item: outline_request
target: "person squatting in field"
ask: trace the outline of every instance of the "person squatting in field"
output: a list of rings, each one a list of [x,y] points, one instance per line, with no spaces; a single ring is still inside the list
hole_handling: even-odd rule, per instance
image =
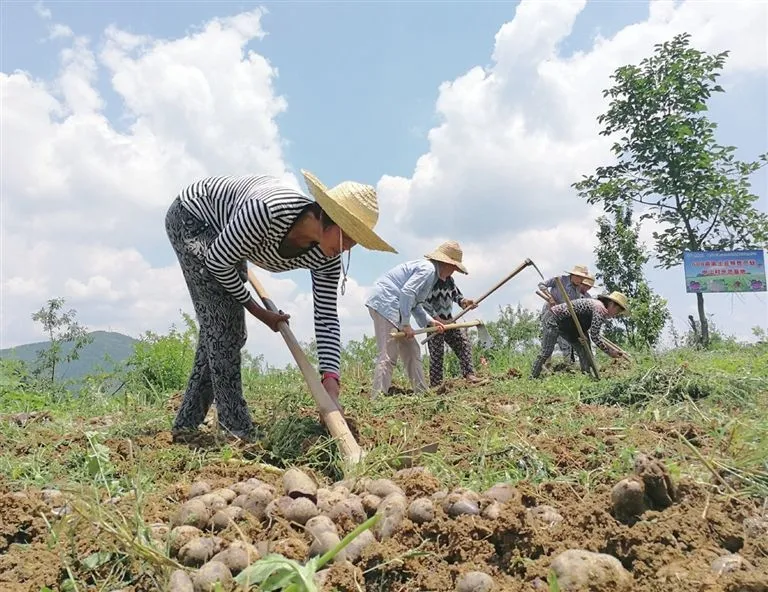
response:
[[[581,287],[585,279],[591,278],[587,266],[581,265],[575,265],[571,271],[559,277],[567,295],[571,301],[582,297]],[[542,292],[551,294],[554,304],[546,303],[543,306],[539,317],[542,322],[544,317],[551,307],[565,302],[565,298],[561,292],[556,276],[539,283],[538,287]],[[561,338],[557,342],[558,347],[562,353],[565,360],[569,362],[574,362],[574,354],[573,350],[565,339]],[[594,279],[591,284],[594,285]]]
[[[430,387],[435,388],[443,382],[444,351],[446,342],[458,358],[462,375],[469,382],[476,383],[481,380],[475,375],[473,366],[471,346],[466,331],[459,328],[446,330],[431,337],[427,343],[429,354]],[[449,276],[445,280],[438,278],[424,304],[425,310],[434,318],[445,324],[453,322],[452,308],[454,303],[458,304],[462,309],[475,308],[475,301],[465,298],[456,284],[453,276]],[[467,269],[462,263],[463,253],[459,245],[454,241],[450,241],[441,246],[454,250],[453,258],[456,262],[455,266],[460,273],[467,274]],[[432,254],[439,257],[439,253]]]
[[[424,376],[419,345],[410,322],[412,315],[420,327],[435,326],[440,334],[444,332],[443,323],[429,315],[423,307],[438,279],[445,280],[461,267],[461,252],[456,242],[448,241],[423,258],[402,263],[387,272],[374,283],[372,295],[365,301],[373,321],[378,354],[375,364],[371,397],[375,398],[380,393],[388,393],[391,386],[392,375],[399,356],[403,359],[405,370],[414,391],[418,393],[428,390]],[[390,334],[395,331],[405,332],[405,337],[397,338]]]
[[[166,215],[166,231],[177,256],[192,300],[199,325],[199,338],[193,367],[183,399],[173,424],[174,439],[198,429],[215,400],[220,427],[234,437],[247,440],[254,437],[253,422],[242,392],[241,371],[241,350],[246,341],[245,309],[275,332],[279,323],[290,319],[288,314],[266,310],[256,302],[244,284],[247,280],[247,260],[269,272],[281,272],[301,268],[310,270],[314,305],[314,321],[322,383],[334,400],[339,396],[341,339],[337,303],[337,291],[342,273],[341,290],[343,295],[349,264],[350,250],[357,244],[372,250],[397,252],[373,231],[378,219],[377,197],[374,187],[348,181],[328,190],[312,173],[301,171],[314,201],[276,178],[269,176],[218,176],[201,179],[184,188],[171,204]],[[344,250],[348,252],[346,268],[341,262]]]
[[[606,320],[625,313],[628,306],[626,295],[615,291],[607,295],[600,295],[596,298],[579,298],[572,303],[576,316],[588,342],[585,346],[591,348],[590,340],[613,359],[622,356],[621,352],[608,345],[601,335],[601,330]],[[545,313],[542,320],[543,330],[541,350],[532,367],[531,378],[538,378],[545,363],[552,354],[559,338],[564,338],[578,355],[582,372],[588,373],[590,368],[588,354],[579,340],[579,333],[566,303],[554,306]]]

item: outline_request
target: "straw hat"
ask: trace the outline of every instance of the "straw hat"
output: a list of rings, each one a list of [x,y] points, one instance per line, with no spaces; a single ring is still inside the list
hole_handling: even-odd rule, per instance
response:
[[[583,278],[582,284],[586,286],[592,288],[595,284],[595,278],[591,276],[587,276]]]
[[[445,263],[455,266],[461,273],[468,274],[466,268],[462,263],[463,254],[462,250],[457,242],[449,240],[443,243],[430,253],[424,256],[428,259]]]
[[[329,189],[322,183],[309,171],[301,170],[309,191],[322,208],[347,236],[363,247],[372,250],[393,252],[398,253],[395,249],[378,236],[373,230],[379,218],[379,214],[376,191],[372,186],[349,181],[343,182],[333,188]]]
[[[572,270],[565,272],[569,275],[575,275],[579,277],[586,278],[591,277],[588,270],[588,267],[583,265],[575,265]]]
[[[602,301],[606,300],[611,301],[615,303],[621,307],[625,313],[628,309],[628,300],[626,296],[618,291],[611,292],[613,293],[600,295],[596,297]]]

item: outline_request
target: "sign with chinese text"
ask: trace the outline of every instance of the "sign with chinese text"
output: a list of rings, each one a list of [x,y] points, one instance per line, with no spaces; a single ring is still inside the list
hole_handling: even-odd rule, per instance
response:
[[[766,276],[764,262],[764,254],[762,250],[744,251],[707,251],[685,252],[683,257],[686,288],[687,293],[742,292],[766,292]]]

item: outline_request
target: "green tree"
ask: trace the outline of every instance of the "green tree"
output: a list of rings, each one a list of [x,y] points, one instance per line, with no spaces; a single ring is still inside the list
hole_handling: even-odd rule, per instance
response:
[[[77,360],[81,349],[93,341],[92,337],[87,333],[87,329],[76,321],[76,310],[63,311],[65,301],[62,297],[49,300],[40,310],[32,314],[32,319],[40,323],[49,339],[48,346],[38,352],[34,372],[38,376],[45,376],[51,385],[55,382],[57,369],[61,364]]]
[[[598,227],[598,245],[596,249],[597,278],[602,281],[608,291],[621,291],[630,298],[631,305],[630,314],[619,318],[610,323],[608,331],[609,339],[622,343],[628,343],[636,348],[657,346],[669,315],[666,301],[650,289],[642,269],[649,260],[649,256],[643,244],[639,240],[639,224],[633,224],[632,208],[620,206],[616,209],[612,220],[607,216],[602,216],[597,219]]]
[[[598,117],[602,136],[618,136],[611,149],[619,162],[611,166],[599,167],[594,174],[573,185],[590,204],[600,203],[610,215],[631,205],[639,206],[640,220],[652,220],[659,227],[653,234],[657,266],[667,269],[681,265],[684,251],[748,249],[763,248],[768,242],[768,215],[753,207],[758,197],[750,192],[750,176],[768,161],[768,155],[762,154],[755,162],[744,162],[734,159],[735,147],[719,145],[715,137],[716,124],[706,118],[707,102],[713,93],[725,91],[716,83],[729,52],[710,55],[690,47],[688,34],[680,34],[670,41],[655,46],[654,55],[641,61],[640,65],[629,65],[618,68],[612,76],[616,84],[602,93],[611,100],[607,112]],[[698,314],[703,346],[708,346],[709,334],[703,294],[697,294]]]

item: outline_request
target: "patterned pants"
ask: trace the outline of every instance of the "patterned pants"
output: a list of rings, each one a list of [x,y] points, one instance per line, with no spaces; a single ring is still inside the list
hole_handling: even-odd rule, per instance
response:
[[[574,351],[570,343],[566,339],[562,337],[558,337],[556,345],[562,353],[565,360],[570,362],[574,362]],[[542,309],[540,313],[539,318],[542,323],[545,316],[550,310],[548,305],[545,304]]]
[[[427,342],[430,359],[429,363],[430,381],[430,386],[434,388],[440,385],[443,379],[443,373],[444,353],[445,349],[444,344],[447,343],[457,356],[459,361],[462,374],[465,377],[474,373],[471,354],[471,348],[467,336],[459,329],[451,329],[442,334],[437,333]]]
[[[532,367],[531,378],[538,378],[545,363],[550,358],[559,339],[565,340],[561,335],[558,327],[551,312],[549,311],[542,317],[542,327],[541,350]],[[584,346],[579,342],[567,342],[578,356],[582,372],[589,373],[590,369],[589,360]]]
[[[211,405],[215,401],[220,427],[239,437],[248,436],[253,428],[252,420],[242,393],[241,364],[241,350],[247,339],[244,307],[227,292],[205,267],[204,257],[208,247],[218,236],[214,229],[188,212],[176,198],[166,214],[166,231],[177,256],[192,300],[199,325],[199,337],[193,368],[183,400],[174,422],[173,430],[196,429],[202,423]],[[244,261],[239,271],[242,278],[247,278]]]

